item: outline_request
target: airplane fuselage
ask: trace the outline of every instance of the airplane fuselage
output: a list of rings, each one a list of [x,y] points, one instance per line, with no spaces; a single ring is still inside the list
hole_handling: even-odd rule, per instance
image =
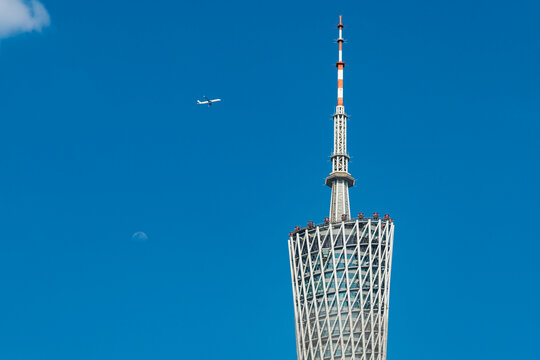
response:
[[[222,100],[220,99],[212,99],[214,100],[207,99],[207,101],[201,101],[197,100],[197,104],[208,104],[208,106],[211,106],[214,102],[218,102]]]

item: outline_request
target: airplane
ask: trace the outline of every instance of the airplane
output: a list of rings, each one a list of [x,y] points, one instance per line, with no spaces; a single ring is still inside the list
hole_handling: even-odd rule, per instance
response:
[[[207,101],[202,101],[202,102],[198,100],[197,99],[197,104],[208,104],[209,108],[214,102],[218,102],[222,100],[220,99],[215,99],[211,100],[205,96],[203,96],[206,100]]]

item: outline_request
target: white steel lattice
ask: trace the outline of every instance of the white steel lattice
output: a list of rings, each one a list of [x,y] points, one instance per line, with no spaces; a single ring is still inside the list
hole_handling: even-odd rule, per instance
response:
[[[307,228],[293,233],[289,240],[289,245],[294,303],[298,360],[346,360],[350,359],[367,360],[386,360],[386,350],[390,280],[394,223],[390,220],[382,220],[362,219]]]

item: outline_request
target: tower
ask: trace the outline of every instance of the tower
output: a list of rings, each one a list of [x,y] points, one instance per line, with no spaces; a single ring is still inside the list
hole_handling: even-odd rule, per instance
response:
[[[357,219],[351,219],[348,189],[355,183],[348,171],[349,157],[346,150],[346,126],[347,118],[343,103],[343,67],[342,52],[343,42],[342,33],[343,25],[340,17],[338,42],[339,46],[338,77],[338,99],[334,119],[334,151],[332,155],[332,171],[326,179],[326,185],[332,188],[330,214],[322,225],[315,225],[310,220],[307,227],[296,226],[288,240],[295,315],[296,340],[298,360],[386,360],[389,297],[394,223],[387,214],[382,218],[375,212],[371,218],[365,218],[361,212]]]

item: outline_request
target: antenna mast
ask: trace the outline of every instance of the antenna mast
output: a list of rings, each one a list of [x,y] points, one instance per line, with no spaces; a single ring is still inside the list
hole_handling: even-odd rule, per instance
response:
[[[334,151],[331,157],[332,161],[332,171],[326,179],[326,185],[332,188],[330,211],[330,221],[332,223],[350,219],[350,209],[348,188],[354,185],[354,178],[348,173],[348,165],[349,157],[346,150],[347,136],[347,130],[346,126],[348,117],[345,113],[343,99],[343,72],[345,64],[342,57],[342,49],[344,40],[342,34],[343,26],[342,21],[342,17],[340,14],[340,21],[338,25],[339,33],[339,37],[337,41],[339,45],[339,56],[336,65],[338,73],[338,84],[337,103],[336,110],[333,116],[334,124]]]

